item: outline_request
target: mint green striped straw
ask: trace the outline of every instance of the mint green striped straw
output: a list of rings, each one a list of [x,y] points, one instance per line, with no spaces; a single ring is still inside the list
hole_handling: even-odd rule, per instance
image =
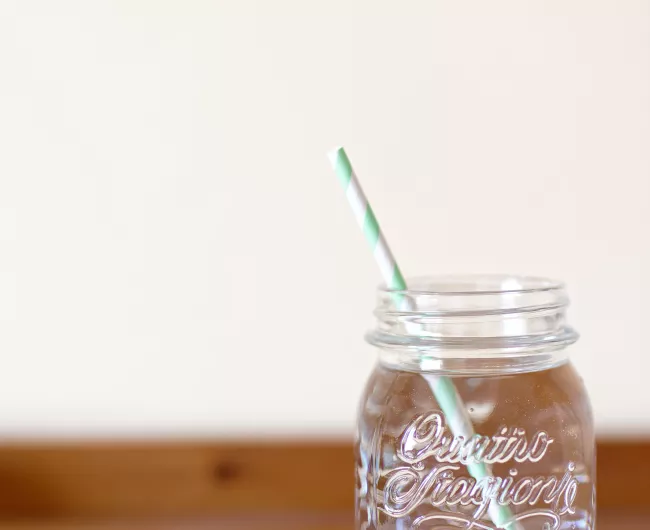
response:
[[[349,203],[379,266],[383,278],[388,288],[397,291],[407,291],[407,285],[395,259],[384,237],[374,213],[362,189],[345,151],[341,146],[328,153],[331,163],[345,191]],[[446,418],[453,435],[461,436],[466,440],[476,436],[466,408],[451,378],[424,372],[423,376],[427,381]],[[494,499],[488,507],[489,516],[498,528],[518,527],[514,521],[512,514],[507,506],[502,506]],[[468,471],[477,481],[491,477],[491,470],[483,463],[468,463]],[[407,310],[416,310],[410,299],[403,297],[401,302]]]

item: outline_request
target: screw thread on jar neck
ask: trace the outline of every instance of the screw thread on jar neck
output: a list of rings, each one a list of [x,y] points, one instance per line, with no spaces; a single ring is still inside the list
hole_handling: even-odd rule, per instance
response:
[[[378,327],[367,335],[368,341],[383,350],[382,361],[398,356],[402,361],[411,358],[419,370],[422,366],[421,357],[427,357],[427,366],[436,366],[435,358],[442,369],[445,359],[449,368],[453,359],[465,366],[473,360],[489,361],[493,364],[502,363],[504,359],[517,360],[516,365],[523,368],[533,362],[536,366],[549,356],[548,362],[554,363],[566,360],[564,348],[577,340],[577,333],[566,323],[566,309],[569,302],[564,285],[543,277],[496,276],[443,276],[413,279],[408,284],[410,289],[400,292],[380,287],[376,312]],[[407,299],[407,304],[395,302]]]

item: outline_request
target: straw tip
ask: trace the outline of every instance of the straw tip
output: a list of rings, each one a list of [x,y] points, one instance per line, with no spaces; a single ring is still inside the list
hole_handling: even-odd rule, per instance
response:
[[[333,166],[336,166],[336,164],[341,152],[345,152],[344,151],[342,146],[337,146],[328,152],[328,157],[330,161]]]

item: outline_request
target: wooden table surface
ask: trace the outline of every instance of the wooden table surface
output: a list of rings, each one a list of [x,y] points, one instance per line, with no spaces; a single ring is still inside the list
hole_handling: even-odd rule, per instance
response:
[[[113,442],[19,443],[0,445],[0,530],[348,530],[352,530],[353,453],[351,441],[294,441],[272,443],[248,441]],[[650,530],[650,513],[647,478],[650,474],[649,440],[600,441],[598,445],[598,530]],[[254,511],[268,516],[223,519],[231,515],[250,514]],[[313,514],[313,517],[289,518],[287,514]],[[195,514],[214,519],[187,520]],[[629,515],[643,511],[648,517]]]
[[[28,522],[0,523],[0,530],[227,530],[352,530],[353,526],[351,522],[344,517],[333,517],[328,520],[315,520],[307,518],[290,520],[230,519],[155,521],[79,522],[68,521],[55,523],[32,523]],[[608,512],[599,514],[598,521],[598,530],[650,530],[650,512],[646,515],[627,515]]]

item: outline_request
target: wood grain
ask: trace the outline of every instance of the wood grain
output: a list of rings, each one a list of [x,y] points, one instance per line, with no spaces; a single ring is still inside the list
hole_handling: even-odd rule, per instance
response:
[[[283,522],[242,518],[243,519],[214,519],[199,521],[192,519],[171,521],[167,520],[157,520],[146,522],[135,520],[128,521],[106,522],[75,521],[71,520],[55,522],[0,523],[0,530],[353,530],[353,523],[349,518],[338,521],[323,521],[313,520],[287,521]],[[648,530],[650,526],[650,515],[637,514],[633,515],[613,511],[599,514],[598,521],[598,530]]]
[[[619,509],[650,509],[650,441],[638,440],[634,441],[611,440],[598,443],[597,490],[597,502],[599,507]],[[647,528],[650,529],[650,523]]]
[[[234,443],[163,443],[32,445],[5,446],[0,449],[0,516],[5,518],[26,516],[45,517],[174,517],[223,515],[241,513],[264,513],[319,512],[352,510],[353,458],[350,444],[280,443],[272,444]]]
[[[284,520],[253,519],[246,517],[234,519],[207,519],[203,520],[191,519],[174,520],[160,519],[147,521],[137,520],[107,521],[88,521],[68,520],[56,522],[26,522],[0,523],[0,530],[352,530],[353,523],[349,516],[344,518],[328,518],[324,520],[319,520],[315,518],[288,518]]]
[[[185,518],[195,519],[242,515],[276,518],[294,514],[351,514],[353,509],[353,461],[351,444],[344,442],[313,443],[292,441],[284,443],[219,442],[113,443],[17,444],[0,446],[0,520],[35,519],[47,520],[54,519],[124,520],[153,517],[162,520]],[[650,487],[650,459],[647,458],[650,442],[603,441],[599,443],[598,478],[598,505],[601,510],[617,509],[624,511],[649,509]]]

